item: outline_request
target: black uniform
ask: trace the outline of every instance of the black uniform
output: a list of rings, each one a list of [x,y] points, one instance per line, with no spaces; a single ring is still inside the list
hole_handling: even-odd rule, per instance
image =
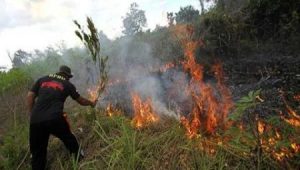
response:
[[[32,156],[32,170],[38,169],[37,170],[45,169],[46,161],[47,150],[49,135],[51,134],[57,137],[63,141],[65,145],[71,153],[77,155],[79,150],[79,146],[77,141],[75,137],[71,132],[68,123],[65,118],[63,113],[64,103],[67,97],[70,96],[75,100],[80,97],[74,85],[67,80],[62,76],[58,74],[50,74],[50,75],[40,78],[33,86],[31,90],[33,92],[37,95],[37,100],[34,104],[30,119],[30,149]]]

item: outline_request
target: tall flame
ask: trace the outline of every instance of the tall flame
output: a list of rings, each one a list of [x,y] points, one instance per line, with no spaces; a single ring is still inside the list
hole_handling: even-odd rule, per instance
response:
[[[184,70],[190,73],[191,77],[191,80],[189,88],[189,92],[193,98],[194,104],[193,108],[191,114],[190,112],[191,121],[184,117],[181,118],[181,121],[184,127],[186,128],[188,137],[193,138],[201,127],[206,133],[213,134],[218,126],[222,127],[226,127],[226,119],[229,112],[233,105],[230,91],[224,84],[224,75],[222,67],[220,63],[215,64],[212,68],[215,74],[217,81],[217,88],[214,88],[211,84],[205,83],[203,79],[204,75],[203,73],[204,68],[203,65],[197,63],[194,55],[196,50],[199,46],[203,45],[202,41],[195,41],[190,38],[193,31],[190,27],[182,27],[182,26],[175,29],[176,36],[180,38],[182,43],[184,47],[184,52],[185,60],[186,61],[182,62]],[[181,34],[186,34],[185,36]]]
[[[194,111],[196,112],[191,112],[193,113],[193,117],[191,122],[185,117],[183,116],[180,118],[181,122],[184,126],[186,129],[186,133],[189,138],[193,138],[197,136],[197,133],[199,129],[200,125],[200,121],[199,114],[195,114],[198,112]]]
[[[158,115],[153,111],[152,106],[152,102],[150,98],[143,102],[140,97],[137,93],[132,93],[132,104],[134,112],[134,116],[131,123],[136,127],[139,128],[141,128],[152,122],[157,122],[159,119]]]
[[[230,123],[228,122],[226,122],[228,114],[232,108],[233,107],[233,103],[232,99],[231,92],[225,85],[224,75],[223,68],[221,63],[218,63],[213,66],[213,68],[217,81],[217,87],[221,95],[220,98],[219,108],[222,108],[218,111],[220,111],[222,124],[223,124],[225,129]]]

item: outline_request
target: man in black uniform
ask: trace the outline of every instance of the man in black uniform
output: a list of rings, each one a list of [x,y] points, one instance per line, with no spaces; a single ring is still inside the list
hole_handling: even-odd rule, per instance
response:
[[[28,93],[27,102],[30,115],[30,149],[32,156],[32,170],[40,170],[45,169],[48,141],[50,134],[55,136],[62,140],[65,145],[70,152],[72,154],[77,157],[79,152],[79,146],[77,141],[75,137],[70,130],[69,126],[65,118],[63,113],[64,103],[67,97],[71,96],[73,100],[75,100],[81,105],[86,106],[90,106],[94,107],[97,101],[91,101],[80,96],[75,87],[69,80],[73,76],[69,67],[65,66],[61,66],[58,73],[49,75],[41,78],[37,80],[30,91]],[[35,102],[35,97],[37,99]]]

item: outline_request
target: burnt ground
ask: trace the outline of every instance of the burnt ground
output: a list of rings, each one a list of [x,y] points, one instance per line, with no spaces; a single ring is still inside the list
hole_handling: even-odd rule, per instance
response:
[[[294,100],[294,96],[300,93],[300,56],[289,56],[267,57],[260,55],[254,57],[234,59],[226,60],[223,64],[225,75],[225,80],[232,93],[233,99],[235,101],[248,94],[249,91],[261,89],[261,97],[266,101],[261,105],[263,105],[265,113],[270,113],[276,109],[284,107],[283,99],[286,99],[289,105],[298,110],[300,110],[299,105],[299,101]],[[177,81],[181,78],[180,75],[183,71],[178,65],[173,68],[169,69],[165,72],[155,71],[146,76],[154,78],[159,82],[162,89],[159,98],[168,105],[169,109],[174,110],[181,108],[180,112],[187,115],[192,106],[192,102],[190,98],[183,98],[181,94],[185,87],[181,81]],[[117,108],[123,110],[129,117],[132,112],[131,103],[131,98],[130,94],[132,90],[131,88],[132,84],[136,84],[145,81],[145,75],[141,76],[129,81],[125,81],[109,86],[109,89],[103,100],[107,103],[110,102]],[[216,81],[209,68],[206,68],[204,80],[213,84]]]
[[[250,90],[261,88],[264,89],[270,89],[274,88],[281,89],[285,91],[300,93],[300,56],[289,56],[273,57],[267,58],[263,56],[259,56],[248,59],[234,60],[226,61],[224,65],[225,67],[225,71],[228,77],[229,84],[234,87],[232,90],[234,96],[244,95]]]
[[[249,91],[261,89],[261,93],[260,97],[264,100],[259,106],[258,110],[261,117],[265,117],[271,115],[277,115],[281,112],[287,116],[286,106],[284,105],[288,104],[292,108],[298,113],[300,113],[300,103],[299,99],[295,99],[295,95],[300,95],[300,56],[286,56],[272,57],[268,58],[264,56],[258,56],[248,59],[235,60],[227,61],[224,65],[224,69],[227,74],[228,78],[228,83],[230,87],[235,101],[246,95]]]

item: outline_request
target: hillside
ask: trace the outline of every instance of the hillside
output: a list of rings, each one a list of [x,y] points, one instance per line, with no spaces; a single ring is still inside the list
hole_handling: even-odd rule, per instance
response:
[[[114,40],[110,40],[102,31],[98,31],[91,18],[87,17],[87,25],[74,21],[75,34],[86,48],[67,48],[63,44],[58,48],[50,47],[46,50],[30,53],[20,50],[15,52],[12,70],[0,72],[0,169],[30,169],[30,153],[28,141],[29,118],[25,101],[28,90],[39,77],[56,72],[59,66],[65,64],[71,67],[74,76],[71,80],[81,95],[93,100],[99,98],[96,108],[82,107],[70,99],[66,100],[65,109],[73,132],[77,138],[85,154],[84,159],[79,161],[71,158],[61,141],[53,137],[49,139],[47,169],[265,169],[300,169],[300,61],[299,50],[300,40],[299,29],[300,3],[295,1],[276,0],[276,3],[269,0],[253,0],[240,2],[218,0],[211,8],[200,12],[191,6],[183,7],[176,13],[168,13],[168,26],[158,26],[153,30],[143,30],[144,21],[135,29],[125,24],[125,21],[131,20],[136,13],[143,15],[143,11],[133,4],[124,19],[124,34]]]

